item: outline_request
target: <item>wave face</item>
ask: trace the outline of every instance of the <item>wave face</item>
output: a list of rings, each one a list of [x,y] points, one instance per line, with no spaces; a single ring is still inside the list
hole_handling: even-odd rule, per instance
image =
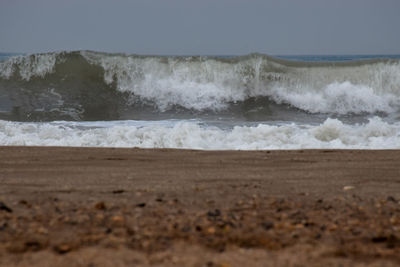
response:
[[[323,114],[343,116],[350,114],[387,114],[400,113],[400,59],[376,59],[346,62],[296,62],[279,59],[259,54],[228,58],[212,57],[170,57],[111,54],[87,51],[72,52],[48,53],[14,57],[0,63],[0,119],[17,121],[90,120],[148,119],[151,114],[175,114],[199,113],[204,114],[232,114],[236,116],[248,118],[281,120],[285,117],[300,113],[309,114]]]
[[[216,127],[208,127],[192,121],[161,121],[154,123],[135,121],[123,121],[108,124],[103,122],[90,123],[75,122],[31,123],[0,121],[0,145],[59,146],[114,147],[167,148],[178,148],[222,150],[228,149],[239,150],[284,149],[301,149],[310,148],[396,149],[400,149],[400,123],[390,124],[377,117],[372,117],[366,124],[348,125],[337,119],[328,119],[320,125],[298,125],[294,124],[276,125],[261,124],[253,126],[237,126],[227,131]]]

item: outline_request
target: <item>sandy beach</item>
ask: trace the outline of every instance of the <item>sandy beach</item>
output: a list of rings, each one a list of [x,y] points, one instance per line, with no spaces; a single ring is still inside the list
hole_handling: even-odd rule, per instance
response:
[[[400,266],[400,150],[350,150],[238,151],[207,151],[151,149],[12,147],[0,147],[0,266],[246,266]]]

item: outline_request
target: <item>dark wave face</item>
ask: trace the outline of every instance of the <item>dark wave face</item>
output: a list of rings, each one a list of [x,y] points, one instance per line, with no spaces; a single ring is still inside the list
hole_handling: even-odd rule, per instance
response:
[[[271,120],[288,120],[298,117],[306,118],[311,115],[317,117],[375,114],[386,115],[399,114],[400,106],[400,59],[377,59],[343,62],[298,62],[279,59],[259,54],[229,58],[207,57],[168,57],[109,54],[87,51],[77,51],[12,57],[5,61],[0,62],[0,119],[19,121],[42,121],[65,120],[83,121],[98,120],[188,118],[199,115],[213,118],[232,117],[250,121]]]

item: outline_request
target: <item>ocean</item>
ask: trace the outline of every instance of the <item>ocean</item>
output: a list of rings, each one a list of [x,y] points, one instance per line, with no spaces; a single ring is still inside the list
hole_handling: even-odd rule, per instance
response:
[[[305,56],[270,56],[262,54],[251,54],[243,56],[155,56],[116,54],[88,51],[73,51],[23,55],[0,53],[0,146],[63,146],[108,147],[173,148],[213,150],[312,149],[400,149],[400,56],[363,55]]]

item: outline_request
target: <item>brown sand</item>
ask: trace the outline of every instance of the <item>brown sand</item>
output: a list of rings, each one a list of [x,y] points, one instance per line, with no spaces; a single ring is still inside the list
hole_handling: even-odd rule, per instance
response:
[[[329,150],[233,152],[175,150],[2,147],[0,151],[0,266],[226,266],[400,266],[400,151],[375,151]]]

